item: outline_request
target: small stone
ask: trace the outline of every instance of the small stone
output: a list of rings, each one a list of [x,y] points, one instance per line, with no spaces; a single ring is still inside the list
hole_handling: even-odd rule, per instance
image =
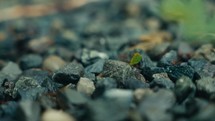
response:
[[[181,102],[180,103],[185,100],[185,99],[189,97],[189,98],[193,98],[195,96],[196,88],[195,84],[194,84],[190,78],[183,76],[185,77],[182,77],[178,80],[176,81],[175,92],[177,99],[177,101]]]
[[[95,91],[93,95],[95,97],[102,96],[105,91],[111,89],[117,88],[117,83],[115,79],[107,77],[108,78],[104,78],[98,77],[97,76],[96,87]]]
[[[202,45],[195,53],[193,58],[198,58],[199,59],[200,58],[204,58],[210,62],[213,63],[215,62],[215,49],[214,49],[212,44],[204,44],[206,45]]]
[[[194,77],[194,74],[195,72],[193,68],[191,66],[187,65],[179,65],[175,66],[170,66],[166,68],[166,73],[167,71],[168,75],[172,81],[176,81],[177,80],[183,76],[186,76],[190,78],[191,79],[195,78]]]
[[[121,82],[119,83],[124,83],[125,80],[129,78],[134,78],[142,80],[140,81],[145,81],[144,78],[140,78],[143,77],[139,72],[134,69],[128,64],[124,62],[120,61],[112,60],[106,60],[103,70],[101,74],[102,77],[110,77],[116,79],[116,81]]]
[[[17,64],[13,62],[9,62],[1,71],[3,73],[9,76],[10,78],[15,79],[22,73],[22,71]]]
[[[82,65],[75,62],[71,62],[73,63],[70,63],[61,68],[55,72],[54,73],[52,77],[53,80],[59,83],[66,85],[70,83],[75,84],[79,81],[80,77],[83,76],[84,71],[84,67]]]
[[[45,108],[43,109],[49,109],[58,107],[57,106],[56,97],[54,97],[50,94],[43,94],[37,98],[37,101],[40,103],[41,107]]]
[[[43,64],[43,68],[46,70],[51,71],[49,72],[53,72],[57,70],[58,70],[63,67],[66,63],[64,60],[57,56],[53,55],[50,56],[49,56],[44,60]]]
[[[189,120],[191,121],[214,121],[215,115],[215,105],[213,104],[210,104],[206,105],[200,109],[200,111]]]
[[[176,64],[178,60],[178,56],[176,51],[170,50],[172,51],[167,52],[161,59],[158,64],[158,66],[164,67],[167,66],[175,65]]]
[[[134,92],[134,97],[135,101],[139,103],[143,101],[142,100],[146,97],[145,96],[152,94],[154,92],[150,89],[136,89]]]
[[[60,56],[62,58],[67,61],[69,61],[73,58],[74,54],[73,52],[68,49],[64,47],[57,47],[56,50],[56,54]]]
[[[48,72],[39,70],[29,70],[23,73],[23,74],[18,80],[15,84],[15,86],[13,92],[13,97],[17,97],[15,96],[20,95],[23,100],[26,99],[30,100],[34,100],[40,95],[49,91],[54,91],[56,90],[56,86],[49,77]]]
[[[43,113],[41,121],[75,121],[75,119],[71,116],[65,112],[58,110],[48,109],[50,110],[47,110]]]
[[[18,106],[18,103],[14,101],[9,101],[4,104],[1,104],[0,107],[0,117],[4,115],[5,117],[5,115],[8,116],[13,116],[11,115],[15,114],[15,112]]]
[[[119,102],[115,100],[98,99],[94,101],[90,101],[88,104],[88,108],[90,116],[91,117],[89,117],[91,121],[124,121],[128,117],[129,109],[130,105]]]
[[[20,61],[20,65],[21,69],[26,70],[32,68],[39,68],[42,64],[43,60],[41,56],[36,54],[28,54],[30,55],[26,55],[22,57],[21,57]]]
[[[65,102],[66,104],[69,103],[77,105],[82,105],[87,103],[88,99],[86,96],[81,93],[71,89],[67,88],[62,92],[62,93],[64,97],[63,99],[62,97],[62,102]]]
[[[172,121],[173,117],[172,117],[171,113],[167,112],[168,110],[172,108],[175,103],[176,100],[174,95],[171,91],[167,90],[159,90],[158,92],[150,94],[150,95],[145,96],[141,103],[139,107],[139,111],[142,116],[150,121]]]
[[[46,36],[39,38],[31,40],[30,42],[29,40],[28,47],[28,48],[34,52],[38,53],[42,53],[46,51],[53,43],[53,41],[49,38],[51,37],[47,37]]]
[[[203,97],[207,97],[206,98],[210,97],[210,96],[215,94],[215,87],[214,89],[215,85],[215,79],[210,77],[205,77],[201,79],[196,81],[197,85],[197,89],[198,93],[196,93]]]
[[[187,60],[192,56],[194,51],[193,50],[191,46],[187,43],[183,42],[180,42],[179,44],[178,51],[178,55],[179,55],[181,59]]]
[[[110,89],[117,88],[117,85],[116,80],[115,80],[112,78],[106,77],[108,78],[97,78],[96,87],[97,88],[98,88],[102,87],[106,89]]]
[[[130,105],[132,101],[133,97],[133,92],[131,90],[117,89],[109,89],[111,90],[106,90],[105,94],[104,92],[104,97],[110,100],[114,100],[121,103],[122,104],[126,105]]]
[[[89,65],[95,62],[99,59],[107,59],[110,57],[105,53],[94,50],[91,50],[83,49],[81,53],[81,57],[77,57],[80,58],[81,62],[85,65]]]
[[[168,42],[164,42],[162,43],[157,45],[150,50],[149,49],[149,53],[150,57],[155,58],[160,58],[167,50],[170,45],[170,43]]]
[[[105,60],[101,59],[99,60],[95,63],[91,65],[90,65],[87,67],[86,67],[85,71],[86,69],[86,72],[94,73],[97,74],[102,72],[103,71],[104,63],[105,65]]]
[[[40,119],[40,112],[41,110],[39,104],[35,102],[31,101],[21,101],[16,111],[15,115],[15,119],[19,121],[39,121]]]
[[[156,73],[158,74],[153,74],[152,78],[153,77],[154,78],[150,84],[151,87],[156,87],[157,86],[162,88],[173,89],[175,87],[174,83],[170,80],[167,74],[168,73]]]
[[[123,88],[127,89],[131,89],[134,90],[140,88],[148,88],[149,86],[149,84],[145,82],[138,80],[134,78],[128,78],[128,79],[124,81]]]
[[[80,79],[77,85],[77,91],[88,95],[92,95],[95,90],[95,87],[93,81],[92,81],[87,78],[80,78]]]

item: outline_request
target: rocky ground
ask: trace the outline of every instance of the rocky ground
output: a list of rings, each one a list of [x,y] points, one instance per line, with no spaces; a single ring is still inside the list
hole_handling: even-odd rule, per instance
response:
[[[215,117],[215,52],[214,45],[210,43],[202,45],[195,45],[182,41],[177,40],[177,26],[173,23],[169,23],[163,20],[153,9],[157,4],[156,0],[139,0],[135,1],[125,0],[116,0],[104,1],[100,0],[100,2],[92,2],[82,7],[71,10],[64,10],[51,14],[47,14],[35,17],[29,16],[22,18],[9,17],[9,20],[0,22],[0,121],[214,121]]]

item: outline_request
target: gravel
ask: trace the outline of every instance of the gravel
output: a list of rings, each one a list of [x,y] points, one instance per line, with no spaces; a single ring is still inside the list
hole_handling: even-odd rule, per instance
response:
[[[93,2],[72,11],[64,9],[58,6],[59,12],[46,16],[13,20],[0,23],[0,121],[214,121],[215,117],[215,72],[214,45],[209,43],[195,46],[192,43],[177,41],[185,38],[180,37],[175,23],[170,23],[165,21],[157,15],[152,6],[159,3],[155,0],[110,0],[108,1]],[[131,59],[135,60],[135,55],[139,55],[137,64],[131,64]]]

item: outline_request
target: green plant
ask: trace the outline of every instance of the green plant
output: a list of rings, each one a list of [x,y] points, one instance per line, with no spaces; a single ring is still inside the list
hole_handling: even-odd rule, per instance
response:
[[[193,41],[194,42],[198,42],[215,41],[215,15],[209,16],[205,6],[205,0],[162,0],[161,5],[161,14],[164,19],[172,21],[175,21],[179,23],[179,31],[181,35],[182,36],[183,36],[185,40]]]
[[[142,58],[142,57],[140,53],[134,53],[134,54],[131,59],[129,64],[132,66],[137,64],[141,62]]]

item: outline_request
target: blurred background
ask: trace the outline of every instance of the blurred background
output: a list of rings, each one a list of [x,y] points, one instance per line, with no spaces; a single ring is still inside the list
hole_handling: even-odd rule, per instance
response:
[[[0,0],[0,58],[6,58],[14,60],[23,54],[30,53],[37,53],[45,55],[58,52],[58,49],[77,53],[82,49],[95,50],[105,52],[116,52],[128,46],[131,49],[141,49],[147,51],[159,44],[164,44],[165,48],[169,43],[176,40],[196,43],[209,42],[214,42],[215,23],[214,10],[214,0],[191,0],[187,1],[179,0],[179,2],[170,0]],[[208,14],[202,12],[207,8]],[[208,20],[208,16],[204,15],[210,15],[209,23]],[[205,36],[210,37],[205,40]]]

